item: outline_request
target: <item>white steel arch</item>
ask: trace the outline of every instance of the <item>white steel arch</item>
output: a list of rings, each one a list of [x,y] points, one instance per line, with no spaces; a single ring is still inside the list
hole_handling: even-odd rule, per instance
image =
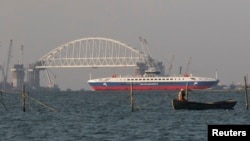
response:
[[[70,67],[70,68],[75,67],[122,67],[126,66],[131,67],[136,66],[137,63],[145,63],[147,55],[126,44],[116,40],[100,37],[91,37],[85,38],[75,40],[62,45],[52,50],[45,55],[39,59],[39,63],[37,63],[36,68],[57,68],[61,67],[65,68]]]

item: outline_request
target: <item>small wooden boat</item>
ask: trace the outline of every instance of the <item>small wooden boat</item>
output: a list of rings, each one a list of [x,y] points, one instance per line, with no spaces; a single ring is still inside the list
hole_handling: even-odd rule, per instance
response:
[[[215,109],[233,109],[237,102],[236,100],[231,99],[222,101],[212,102],[198,102],[184,101],[180,101],[176,99],[173,99],[172,102],[172,106],[174,110],[184,109],[193,110],[198,110]]]

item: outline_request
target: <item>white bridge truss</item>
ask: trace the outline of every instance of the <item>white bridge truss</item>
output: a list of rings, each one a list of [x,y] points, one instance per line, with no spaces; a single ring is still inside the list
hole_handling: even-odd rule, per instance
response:
[[[46,69],[47,68],[65,68],[70,67],[68,68],[79,67],[122,67],[126,66],[127,67],[131,67],[136,66],[137,63],[145,63],[147,59],[146,57],[147,55],[140,51],[122,42],[111,39],[99,37],[92,37],[88,38],[84,38],[72,41],[62,45],[52,50],[45,55],[39,59],[39,61],[36,66],[36,68]]]

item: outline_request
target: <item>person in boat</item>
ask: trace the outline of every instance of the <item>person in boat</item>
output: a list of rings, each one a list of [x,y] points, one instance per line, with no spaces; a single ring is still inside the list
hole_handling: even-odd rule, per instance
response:
[[[178,96],[178,100],[181,101],[188,101],[185,99],[186,93],[184,89],[180,89]]]

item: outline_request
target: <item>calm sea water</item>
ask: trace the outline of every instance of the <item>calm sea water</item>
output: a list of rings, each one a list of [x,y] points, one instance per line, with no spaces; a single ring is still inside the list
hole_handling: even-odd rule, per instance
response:
[[[237,103],[234,110],[211,110],[197,111],[179,110],[173,111],[171,104],[171,99],[177,97],[177,92],[171,91],[134,92],[136,105],[135,111],[131,112],[129,97],[129,92],[97,92],[87,91],[85,92],[31,92],[28,94],[31,98],[27,99],[26,112],[22,112],[21,103],[22,103],[20,94],[2,94],[0,97],[0,141],[79,141],[169,141],[202,141],[207,140],[207,125],[212,124],[250,124],[250,111],[245,109],[245,97],[244,92],[224,92],[202,91],[192,91],[189,95],[189,100],[200,101],[213,101],[229,99],[236,99]]]

